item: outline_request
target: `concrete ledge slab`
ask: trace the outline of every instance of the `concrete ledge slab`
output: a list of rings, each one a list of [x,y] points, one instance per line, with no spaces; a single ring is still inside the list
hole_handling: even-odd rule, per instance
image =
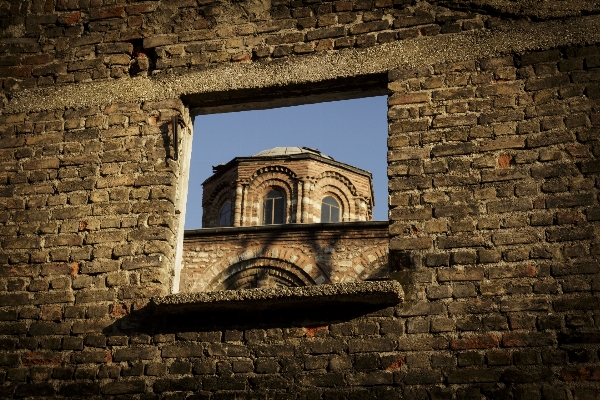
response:
[[[255,311],[260,310],[310,308],[316,307],[320,308],[331,306],[373,305],[390,306],[400,303],[403,299],[403,291],[400,284],[395,281],[367,281],[336,284],[326,284],[313,286],[284,288],[268,288],[218,291],[199,293],[182,293],[152,298],[150,305],[155,311],[162,313],[186,313],[192,311],[241,310]]]

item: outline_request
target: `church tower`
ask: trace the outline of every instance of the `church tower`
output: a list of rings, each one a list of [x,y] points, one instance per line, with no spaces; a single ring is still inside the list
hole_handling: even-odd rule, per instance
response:
[[[323,223],[365,221],[371,220],[374,203],[371,173],[344,163],[339,162],[315,149],[304,147],[277,147],[272,149],[262,151],[250,157],[237,157],[227,163],[213,168],[214,174],[203,183],[203,228],[238,226],[272,225],[298,223]]]

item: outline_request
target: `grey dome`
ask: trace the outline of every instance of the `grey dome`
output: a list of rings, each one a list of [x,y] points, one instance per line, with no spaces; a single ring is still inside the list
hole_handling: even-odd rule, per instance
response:
[[[333,160],[333,158],[329,156],[322,154],[319,150],[306,147],[275,147],[275,148],[264,150],[258,153],[253,155],[252,157],[261,157],[282,156],[300,154],[313,154],[325,158]]]

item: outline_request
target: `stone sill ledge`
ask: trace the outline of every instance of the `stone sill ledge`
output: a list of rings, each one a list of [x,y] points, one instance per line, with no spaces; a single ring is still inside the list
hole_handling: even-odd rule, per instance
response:
[[[270,309],[309,308],[319,308],[331,306],[373,305],[392,306],[403,301],[403,291],[400,284],[395,281],[365,281],[334,284],[327,284],[312,286],[284,288],[266,288],[220,291],[196,293],[182,293],[152,298],[150,304],[156,311],[163,313],[182,313],[194,311],[239,310],[253,311]]]

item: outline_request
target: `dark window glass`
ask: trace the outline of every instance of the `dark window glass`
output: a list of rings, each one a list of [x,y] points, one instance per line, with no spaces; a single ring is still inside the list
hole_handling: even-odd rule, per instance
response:
[[[340,207],[337,201],[331,196],[327,196],[322,200],[321,211],[321,222],[323,223],[340,222]]]
[[[285,216],[284,197],[282,193],[275,190],[271,190],[264,199],[264,203],[263,210],[264,208],[263,221],[264,224],[283,224],[285,220]]]
[[[232,212],[231,208],[231,204],[230,202],[226,202],[221,209],[220,214],[220,226],[231,226],[231,216]]]

